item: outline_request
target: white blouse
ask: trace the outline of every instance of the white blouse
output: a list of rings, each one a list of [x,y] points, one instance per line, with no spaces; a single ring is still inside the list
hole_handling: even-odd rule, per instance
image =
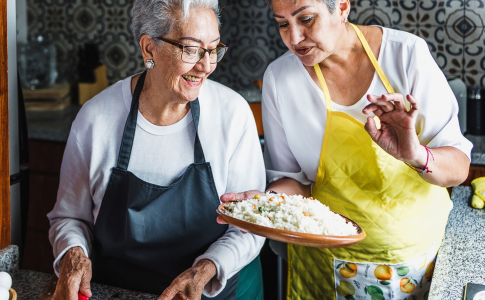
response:
[[[289,177],[307,185],[315,182],[326,122],[326,106],[322,90],[313,80],[297,56],[289,51],[269,65],[265,73],[263,82],[262,111],[265,139],[265,149],[264,156],[268,183],[284,177]],[[405,32],[384,28],[378,61],[395,92],[405,95],[412,94],[420,104],[420,108],[416,123],[416,130],[421,143],[431,148],[451,146],[461,150],[470,158],[472,145],[461,133],[458,120],[458,106],[457,101],[444,75],[435,62],[425,41],[417,36]],[[343,106],[332,102],[332,109],[350,114],[362,123],[366,122],[367,116],[361,112],[370,102],[366,99],[367,94],[377,95],[388,94],[376,72],[369,89],[357,103],[351,106]]]
[[[54,263],[55,272],[59,276],[59,261],[68,249],[79,245],[89,257],[93,236],[93,230],[111,174],[111,168],[115,167],[125,123],[131,106],[131,76],[111,86],[93,98],[84,105],[73,123],[62,162],[60,184],[56,203],[54,208],[48,215],[51,224],[49,236],[56,259]],[[266,180],[262,154],[254,118],[248,104],[239,94],[220,84],[207,79],[201,88],[199,96],[200,108],[199,135],[206,161],[210,163],[218,195],[249,190],[264,190]],[[178,122],[169,126],[156,126],[148,121],[138,112],[137,125],[128,170],[144,181],[163,186],[169,185],[181,175],[194,159],[194,144],[195,132],[191,112]],[[227,280],[256,257],[264,243],[264,238],[250,234],[242,234],[240,230],[230,226],[225,234],[211,245],[206,252],[194,261],[194,266],[200,259],[210,259],[217,267],[217,276],[205,286],[204,295],[213,297],[223,289]]]

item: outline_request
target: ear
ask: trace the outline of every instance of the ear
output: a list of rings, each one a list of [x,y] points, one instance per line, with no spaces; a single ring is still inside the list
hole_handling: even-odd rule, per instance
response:
[[[154,55],[155,45],[156,47],[155,42],[152,38],[147,35],[143,35],[140,39],[139,43],[142,53],[144,61],[144,62],[148,59],[153,59]]]
[[[339,5],[338,4],[340,11],[337,11],[340,15],[341,18],[347,20],[350,13],[350,7],[351,9],[350,0],[340,0],[337,2]]]

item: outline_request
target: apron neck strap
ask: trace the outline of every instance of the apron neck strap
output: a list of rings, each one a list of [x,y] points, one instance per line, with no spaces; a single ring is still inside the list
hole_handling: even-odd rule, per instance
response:
[[[139,99],[144,83],[146,76],[146,71],[141,74],[136,85],[132,99],[132,102],[129,114],[125,125],[119,153],[118,155],[117,168],[124,170],[127,170],[129,164],[136,128],[139,103]],[[198,134],[198,125],[200,117],[200,107],[198,99],[190,102],[191,110],[196,133],[194,147],[194,163],[205,163],[205,158]]]
[[[392,87],[379,64],[370,47],[364,36],[360,30],[355,24],[349,23],[352,27],[356,33],[366,53],[373,65],[381,81],[386,89],[388,93],[395,93]],[[314,67],[315,72],[319,81],[325,97],[325,101],[327,106],[327,110],[332,110],[330,94],[321,70],[319,64],[315,64]]]
[[[119,152],[118,156],[117,167],[124,170],[127,170],[131,154],[136,126],[137,122],[137,118],[139,98],[143,87],[146,75],[146,71],[144,71],[139,78],[136,85],[132,99],[130,111],[127,119],[125,125]]]
[[[378,62],[369,45],[364,36],[360,30],[357,26],[351,23],[349,23],[352,27],[356,33],[361,43],[376,71],[381,81],[389,94],[394,93],[394,91],[392,87],[384,73]]]
[[[197,163],[206,163],[205,158],[198,134],[198,127],[200,116],[200,104],[198,98],[190,102],[191,110],[196,133],[194,145],[194,162]]]

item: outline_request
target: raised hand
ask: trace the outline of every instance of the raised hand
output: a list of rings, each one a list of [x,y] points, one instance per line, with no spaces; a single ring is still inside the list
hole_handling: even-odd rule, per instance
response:
[[[421,146],[416,132],[415,125],[419,109],[419,105],[414,97],[410,95],[405,96],[411,106],[409,111],[407,111],[404,101],[403,95],[397,93],[378,96],[368,95],[367,98],[371,103],[363,109],[363,113],[368,115],[374,113],[380,120],[381,126],[379,130],[373,118],[368,117],[365,126],[366,130],[374,141],[383,149],[388,153],[398,159],[417,167],[424,166],[426,162],[427,151]]]

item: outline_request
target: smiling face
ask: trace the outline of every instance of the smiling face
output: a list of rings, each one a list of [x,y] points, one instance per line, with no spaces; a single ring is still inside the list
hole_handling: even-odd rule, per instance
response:
[[[325,3],[318,0],[300,0],[296,1],[280,0],[273,0],[272,4],[275,20],[278,21],[280,34],[285,44],[291,52],[298,56],[304,65],[311,66],[321,62],[326,58],[333,54],[338,49],[343,31],[345,30],[345,25],[343,21],[347,17],[349,8],[348,1],[341,0],[337,2],[335,10],[332,15]]]
[[[189,101],[195,100],[199,94],[200,88],[203,82],[215,69],[217,64],[210,64],[208,52],[197,64],[186,63],[181,60],[181,49],[178,47],[165,42],[161,46],[155,45],[153,53],[153,59],[155,62],[155,67],[148,72],[153,74],[153,83],[168,92],[172,101],[183,104]],[[188,18],[175,24],[174,28],[164,38],[172,40],[187,46],[198,46],[207,49],[215,49],[220,40],[220,37],[217,19],[212,9],[192,9]]]

